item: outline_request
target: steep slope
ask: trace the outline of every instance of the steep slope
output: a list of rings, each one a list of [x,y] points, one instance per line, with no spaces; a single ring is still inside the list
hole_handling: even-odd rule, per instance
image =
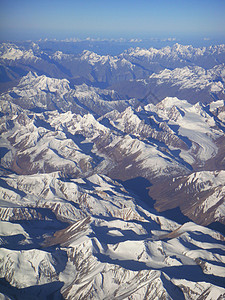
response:
[[[225,56],[224,58],[225,49],[225,45],[218,45],[207,47],[195,48],[191,45],[182,45],[177,43],[172,46],[167,46],[163,48],[159,49],[151,48],[147,49],[136,47],[138,48],[132,48],[125,51],[120,55],[130,61],[134,64],[138,64],[143,66],[148,69],[152,70],[154,72],[158,71],[163,68],[173,69],[177,67],[182,67],[193,64],[207,69],[212,67],[220,63],[224,62]]]
[[[167,176],[171,172],[182,172],[182,173],[187,171],[185,166],[180,166],[174,157],[171,159],[169,155],[158,148],[156,144],[149,143],[131,135],[119,130],[108,122],[106,118],[96,120],[90,115],[84,116],[80,124],[78,124],[80,118],[62,118],[60,116],[53,115],[49,120],[50,124],[55,128],[65,128],[71,135],[75,137],[79,135],[83,139],[82,143],[93,143],[93,152],[104,159],[98,168],[99,172],[107,174],[113,178],[117,178],[121,179],[140,176],[158,176],[163,175]]]
[[[40,75],[46,75],[51,77],[68,79],[75,84],[81,84],[86,83],[89,85],[98,85],[106,87],[113,84],[119,84],[125,81],[128,85],[130,80],[145,79],[153,73],[157,73],[165,69],[172,69],[193,65],[208,69],[225,62],[225,49],[224,45],[213,46],[206,48],[195,48],[191,46],[185,46],[177,44],[171,47],[165,47],[161,49],[149,48],[150,49],[132,48],[124,52],[117,56],[102,55],[86,50],[77,55],[72,52],[70,54],[66,54],[59,51],[53,52],[49,43],[45,52],[41,50],[37,42],[30,44],[30,46],[3,43],[0,47],[0,57],[2,82],[6,83],[5,88],[2,84],[2,90],[8,87],[7,83],[22,76],[26,75],[28,71],[36,72]],[[42,49],[45,49],[44,42],[41,42]],[[53,48],[57,48],[57,44],[55,41]],[[129,97],[133,98],[134,94]]]
[[[77,178],[98,173],[104,174],[116,179],[125,180],[140,177],[146,178],[153,183],[168,177],[170,182],[174,178],[182,175],[187,176],[194,170],[209,170],[214,171],[223,170],[224,162],[224,125],[220,116],[223,102],[215,102],[209,106],[198,104],[193,106],[186,101],[175,98],[166,98],[160,104],[146,106],[137,110],[128,107],[121,113],[115,110],[98,119],[89,114],[82,116],[70,112],[60,113],[56,111],[41,113],[32,113],[6,101],[1,101],[2,116],[1,121],[1,159],[2,173],[15,172],[22,174],[50,173],[60,171],[64,177]],[[221,220],[223,213],[219,219],[217,214],[210,210],[200,210],[195,218],[194,208],[189,210],[188,216],[198,223],[208,219],[207,224]],[[166,198],[165,210],[188,204],[185,202],[181,205],[179,201],[185,197],[180,196],[171,202]],[[195,205],[200,205],[196,198],[192,197]],[[156,193],[152,196],[158,200],[156,187]]]
[[[6,169],[10,169],[21,174],[33,174],[39,172],[44,172],[61,171],[70,176],[80,176],[83,174],[90,174],[97,172],[108,174],[115,178],[125,179],[133,177],[142,176],[152,177],[174,175],[188,172],[187,168],[178,161],[175,156],[167,153],[156,144],[132,135],[114,128],[110,124],[105,124],[96,120],[90,113],[83,116],[74,114],[70,112],[62,113],[57,112],[33,113],[17,108],[16,115],[12,110],[11,103],[2,101],[2,110],[4,114],[1,118],[1,145],[3,153],[1,160],[2,166]]]
[[[1,139],[1,147],[5,149],[5,154],[1,162],[2,166],[6,168],[22,174],[32,174],[40,172],[48,172],[57,170],[70,173],[74,175],[84,173],[90,169],[91,170],[96,162],[90,155],[84,153],[75,142],[70,139],[61,131],[55,131],[42,119],[35,115],[28,115],[26,111],[14,116],[10,123],[9,118],[2,118],[1,127],[2,138]]]
[[[91,174],[97,171],[111,176],[118,179],[128,179],[141,176],[152,180],[161,176],[173,176],[190,173],[191,169],[198,170],[202,169],[215,170],[224,169],[224,125],[222,117],[223,102],[218,101],[208,106],[199,103],[192,105],[186,101],[168,97],[156,105],[150,104],[142,108],[134,109],[130,107],[121,112],[114,110],[97,119],[91,113],[80,115],[69,112],[62,113],[55,111],[46,111],[42,113],[35,113],[21,108],[8,101],[1,101],[2,116],[1,121],[1,142],[2,152],[1,163],[4,168],[13,170],[22,174],[33,174],[37,172],[49,172],[61,170],[66,174],[76,176],[83,174]],[[41,85],[40,78],[31,75],[34,81]],[[78,91],[80,98],[85,97],[85,92]],[[68,87],[67,82],[63,81],[62,86]],[[44,79],[44,86],[48,82]],[[91,95],[94,97],[95,90]]]
[[[122,96],[131,97],[135,97],[142,100],[144,102],[154,103],[156,104],[168,96],[186,100],[194,104],[200,101],[204,103],[208,103],[220,99],[225,99],[224,87],[225,77],[225,69],[224,64],[217,65],[210,69],[206,69],[198,66],[189,65],[181,68],[170,69],[166,68],[143,79],[140,79],[127,82],[123,82],[112,85],[112,89],[114,89]]]
[[[138,66],[134,65],[129,61],[124,58],[115,56],[102,56],[90,51],[83,51],[80,57],[81,61],[87,62],[89,66],[91,66],[92,70],[91,74],[96,82],[100,82],[105,83],[108,85],[118,81],[129,80],[135,79],[136,77],[140,78],[150,74]]]
[[[36,61],[39,59],[38,56],[35,55],[33,49],[26,50],[14,44],[8,43],[2,43],[0,49],[0,58],[3,60],[14,61],[18,60],[29,61]]]
[[[91,114],[80,115],[69,112],[61,113],[55,111],[40,113],[34,113],[23,109],[6,101],[1,101],[2,116],[1,121],[1,140],[2,154],[1,163],[4,168],[13,170],[22,174],[33,174],[37,172],[48,172],[61,170],[66,174],[76,176],[83,174],[91,174],[97,171],[111,176],[118,179],[128,179],[141,176],[152,180],[161,176],[175,176],[189,173],[191,169],[203,169],[216,170],[223,169],[224,163],[224,124],[213,111],[213,107],[203,105],[199,103],[193,106],[186,101],[168,97],[156,105],[149,104],[143,108],[134,109],[128,108],[121,112],[114,110],[97,119]]]
[[[223,100],[220,100],[212,102],[209,106],[209,111],[216,117],[219,124],[223,127],[223,124],[225,120],[225,105]]]
[[[115,111],[108,113],[99,120],[105,124],[110,123],[112,127],[120,131],[133,136],[144,142],[153,143],[157,144],[157,147],[172,157],[176,158],[180,163],[186,164],[195,168],[202,168],[207,165],[207,167],[215,167],[219,169],[224,168],[223,160],[218,159],[222,157],[224,133],[223,123],[217,119],[218,117],[212,114],[209,107],[199,103],[192,105],[186,101],[168,97],[156,105],[150,104],[142,108],[135,110],[128,108],[121,113]],[[215,165],[212,164],[215,160]]]
[[[7,90],[11,85],[13,86],[17,85],[22,76],[25,76],[29,71],[36,72],[41,75],[45,74],[46,75],[59,78],[64,78],[64,72],[61,68],[51,61],[51,58],[42,51],[39,48],[38,44],[33,43],[28,47],[23,46],[10,43],[2,43],[0,46],[0,67],[1,73],[0,77],[1,85],[0,84],[1,91]]]
[[[216,141],[217,140],[224,136],[223,129],[217,126],[217,122],[209,112],[208,114],[208,108],[200,103],[193,105],[189,104],[186,100],[181,101],[176,98],[167,97],[157,105],[148,104],[144,109],[152,114],[156,113],[158,117],[168,124],[172,128],[177,131],[177,134],[189,144],[189,150],[185,152],[181,149],[180,156],[187,162],[196,167],[201,167],[209,160],[216,156],[218,152]]]
[[[80,84],[85,83],[98,83],[106,86],[114,82],[122,80],[127,80],[144,77],[150,73],[146,72],[141,68],[132,64],[132,63],[121,57],[101,56],[95,53],[86,50],[78,55],[71,54],[67,55],[57,51],[53,54],[50,55],[45,52],[38,49],[38,45],[33,46],[29,49],[25,49],[25,47],[9,43],[5,44],[3,43],[0,47],[0,59],[2,74],[2,82],[9,82],[12,80],[20,78],[25,75],[28,71],[36,72],[40,75],[46,75],[51,77],[71,79],[74,83]]]
[[[150,299],[154,298],[167,299],[197,299],[201,297],[212,297],[217,300],[224,296],[225,291],[223,287],[224,250],[224,237],[213,231],[192,223],[187,223],[182,226],[145,209],[142,202],[138,199],[134,199],[121,185],[104,176],[95,175],[88,178],[65,181],[58,173],[29,176],[19,176],[13,175],[1,178],[7,185],[2,189],[3,197],[0,204],[6,220],[11,207],[18,210],[27,207],[34,209],[42,208],[42,217],[48,207],[58,218],[71,223],[66,229],[60,229],[61,223],[57,221],[48,213],[48,217],[39,221],[31,219],[27,227],[26,215],[20,215],[20,219],[11,216],[10,221],[1,221],[1,249],[0,276],[5,279],[0,282],[3,294],[13,297],[29,299],[30,294],[35,300],[41,295],[43,300],[50,296],[62,294],[65,299],[72,299],[77,296],[82,299],[89,298],[123,299],[130,297],[138,299]],[[47,235],[44,225],[48,227]]]
[[[225,69],[224,64],[213,67],[212,69],[206,70],[200,67],[191,67],[177,68],[171,71],[171,70],[166,69],[157,74],[152,74],[147,81],[153,94],[157,96],[159,99],[166,94],[166,90],[170,89],[169,94],[175,95],[179,98],[189,100],[192,104],[200,100],[196,99],[202,99],[202,102],[206,103],[215,100],[220,99],[224,99],[224,89]]]
[[[90,112],[96,115],[100,115],[105,113],[114,109],[122,110],[130,105],[136,107],[141,103],[136,99],[126,100],[120,99],[119,95],[115,91],[86,86],[86,84],[72,87],[70,83],[67,79],[63,79],[51,78],[44,75],[40,76],[35,73],[29,72],[26,76],[22,77],[18,85],[7,92],[1,95],[1,99],[4,100],[10,101],[26,109],[32,109],[36,111],[51,110],[70,111],[82,114]]]
[[[157,210],[162,211],[174,208],[179,206],[182,212],[191,219],[199,224],[206,225],[215,222],[219,222],[225,225],[225,206],[224,208],[225,200],[225,171],[217,171],[213,172],[209,171],[202,171],[200,172],[192,173],[191,175],[178,177],[167,181],[168,182],[158,183],[150,188],[150,194],[153,199],[156,200],[155,207]]]

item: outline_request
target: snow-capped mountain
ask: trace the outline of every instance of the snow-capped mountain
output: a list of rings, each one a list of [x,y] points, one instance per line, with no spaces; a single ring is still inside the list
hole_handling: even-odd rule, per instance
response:
[[[109,56],[111,55],[102,56],[90,51],[86,50],[82,52],[81,56],[81,60],[87,61],[90,64],[94,66],[99,64],[102,65],[106,65],[110,66],[111,69],[117,69],[121,67],[122,66],[127,66],[132,69],[133,67],[133,65],[128,61],[124,59],[120,60],[119,57]]]
[[[206,169],[217,171],[224,169],[224,128],[223,121],[219,118],[224,102],[218,101],[206,106],[199,103],[192,105],[186,101],[168,97],[156,105],[150,104],[136,110],[130,107],[121,112],[114,110],[97,119],[91,113],[81,115],[70,112],[61,113],[56,111],[46,111],[42,113],[36,113],[25,110],[16,105],[6,101],[1,101],[1,146],[2,151],[1,164],[5,169],[1,171],[6,174],[9,170],[22,174],[48,173],[60,171],[66,177],[76,178],[99,173],[115,178],[125,180],[141,176],[154,183],[160,178],[173,178],[182,175],[188,176],[193,170]],[[218,214],[211,213],[207,209],[205,213],[208,217],[207,225],[218,220],[222,222],[223,218],[218,218]],[[201,222],[201,218],[196,216],[189,211],[188,216],[196,222]],[[168,209],[179,206],[177,203],[171,206],[167,200],[164,209]],[[200,214],[206,219],[205,215],[199,210]],[[219,203],[223,206],[223,199]]]
[[[184,165],[180,165],[179,161],[169,153],[167,153],[156,144],[150,142],[146,139],[133,136],[125,131],[118,130],[109,123],[107,123],[107,118],[102,118],[98,121],[90,113],[83,116],[71,113],[72,112],[60,113],[55,111],[36,114],[20,110],[19,115],[9,114],[10,105],[3,102],[5,110],[5,114],[1,119],[1,145],[6,149],[1,161],[3,167],[12,170],[21,174],[33,174],[37,172],[50,172],[59,170],[71,175],[75,176],[81,175],[86,172],[102,172],[106,174],[114,173],[115,178],[130,178],[130,176],[138,176],[150,174],[157,176],[171,174],[171,172],[180,173],[186,173],[187,169]]]
[[[134,96],[137,98],[149,103],[157,103],[169,96],[173,97],[177,97],[180,99],[184,99],[194,104],[200,101],[204,103],[209,103],[216,100],[225,99],[224,89],[225,75],[225,68],[224,64],[219,64],[210,69],[205,69],[199,66],[195,66],[189,65],[181,68],[169,69],[166,68],[158,73],[154,73],[147,78],[143,79],[135,80],[128,82],[124,82],[112,85],[112,88],[116,90],[120,95],[130,97]]]
[[[95,81],[105,83],[107,86],[115,82],[126,81],[132,80],[136,78],[142,78],[149,74],[149,71],[144,69],[136,64],[131,63],[131,62],[123,57],[119,56],[102,56],[90,51],[85,51],[81,54],[80,59],[82,62],[86,62],[91,70],[91,75]]]
[[[98,160],[90,151],[90,154],[82,150],[76,142],[61,129],[57,130],[53,127],[45,119],[49,117],[42,114],[36,114],[30,115],[25,111],[21,111],[18,115],[14,115],[8,118],[7,117],[2,119],[1,128],[2,138],[1,143],[2,147],[8,149],[1,162],[3,167],[12,169],[16,172],[24,174],[32,174],[40,172],[47,172],[57,170],[75,175],[76,173],[81,175],[82,173],[93,169]],[[85,115],[83,119],[79,114],[77,117],[81,123],[87,121],[88,124],[88,119]],[[71,113],[67,113],[67,119],[71,119],[74,117]],[[56,111],[52,116],[52,118],[57,117]],[[93,120],[95,118],[91,115],[90,115]],[[73,122],[77,122],[75,118]],[[85,144],[83,146],[85,149]]]
[[[197,164],[201,167],[201,164],[217,155],[218,151],[215,141],[221,137],[224,136],[224,132],[217,125],[216,121],[207,111],[207,106],[205,106],[200,103],[193,105],[184,100],[179,100],[176,98],[172,98],[168,97],[156,105],[155,106],[151,104],[148,105],[144,108],[151,113],[157,113],[158,116],[171,127],[177,129],[177,134],[182,138],[186,139],[186,143],[190,145],[190,150],[184,153],[182,149],[180,155],[185,161],[191,164]],[[189,143],[191,140],[191,144]]]
[[[90,113],[82,115],[69,112],[61,113],[56,111],[40,113],[29,112],[14,105],[14,112],[9,102],[5,101],[0,102],[4,114],[1,119],[2,144],[8,151],[2,158],[2,165],[17,172],[24,174],[20,165],[26,164],[26,173],[56,171],[61,164],[60,170],[75,174],[93,170],[97,167],[99,171],[118,179],[124,178],[128,179],[134,176],[143,176],[151,180],[155,177],[163,176],[167,174],[176,174],[189,172],[192,168],[196,169],[215,164],[217,169],[221,169],[223,165],[223,157],[222,147],[224,139],[224,130],[223,123],[209,111],[209,107],[199,103],[192,105],[186,101],[168,97],[156,105],[150,104],[142,108],[140,107],[136,110],[130,107],[121,112],[114,110],[97,119]],[[62,81],[60,86],[62,91],[69,89],[67,81]],[[41,86],[45,89],[48,81],[44,80]],[[60,163],[56,166],[54,161],[58,159]],[[83,91],[79,94],[81,99]],[[21,94],[23,90],[21,83]],[[48,88],[53,89],[54,85]],[[9,98],[9,94],[4,96]],[[38,91],[42,91],[39,87]]]
[[[39,76],[35,73],[29,72],[26,76],[22,77],[20,81],[16,87],[14,87],[7,92],[1,95],[1,100],[8,100],[26,109],[45,110],[59,110],[63,112],[67,111],[71,111],[82,114],[90,112],[96,115],[100,115],[105,113],[114,109],[122,110],[130,105],[137,107],[141,103],[135,99],[125,100],[121,99],[115,91],[91,87],[84,84],[72,87],[67,79],[63,79],[51,78],[44,75]]]
[[[211,69],[207,70],[197,66],[193,67],[175,68],[177,69],[171,70],[165,69],[158,74],[154,74],[150,76],[150,80],[154,78],[157,79],[157,84],[159,85],[164,82],[168,84],[169,83],[175,86],[179,86],[180,89],[195,89],[199,90],[203,89],[207,86],[209,86],[211,92],[223,91],[224,89],[223,85],[225,77],[225,68],[223,64],[221,65],[217,65]]]
[[[29,62],[29,61],[33,61],[35,62],[40,59],[39,57],[35,55],[33,49],[26,50],[14,44],[6,43],[2,43],[0,47],[0,59],[3,60],[10,61],[14,61],[21,60]]]
[[[225,299],[224,279],[225,259],[224,237],[225,213],[224,203],[225,169],[225,94],[224,90],[225,74],[225,46],[221,45],[204,48],[197,48],[177,44],[159,49],[133,48],[116,55],[101,55],[88,50],[81,52],[74,48],[75,44],[67,45],[71,50],[64,53],[57,42],[40,42],[2,43],[0,47],[0,90],[0,152],[0,299],[106,299]]]
[[[122,53],[122,56],[134,63],[138,62],[142,64],[146,64],[149,68],[157,66],[160,64],[163,64],[164,68],[174,68],[175,65],[180,67],[193,64],[204,67],[209,68],[214,66],[218,64],[218,62],[222,63],[224,60],[225,45],[221,45],[211,46],[207,48],[206,47],[200,48],[195,48],[191,45],[182,45],[177,43],[172,46],[173,47],[167,46],[161,49],[157,49],[153,48],[146,49],[137,47],[138,48],[132,48],[127,50]]]
[[[206,103],[211,101],[225,98],[224,91],[225,68],[224,64],[220,65],[217,65],[211,69],[207,70],[197,66],[193,67],[175,68],[177,69],[171,70],[166,69],[156,74],[152,74],[147,81],[153,94],[160,98],[166,93],[165,90],[169,87],[170,91],[169,93],[176,95],[180,98],[185,99],[193,103],[197,103],[198,99],[203,99],[202,102]]]
[[[209,109],[212,114],[217,118],[219,122],[224,123],[225,119],[225,102],[221,100],[217,100],[219,101],[215,101],[211,103]]]
[[[36,72],[40,75],[44,75],[60,79],[65,78],[76,84],[80,84],[87,83],[89,86],[93,84],[108,87],[112,85],[119,89],[121,84],[126,87],[126,91],[132,99],[135,94],[128,88],[130,80],[145,79],[149,77],[152,73],[158,73],[166,68],[172,70],[189,66],[198,66],[207,70],[217,65],[223,64],[225,60],[225,49],[224,45],[220,45],[206,48],[194,48],[191,46],[185,46],[178,44],[160,49],[151,48],[147,49],[135,48],[130,49],[116,56],[102,55],[86,50],[79,54],[65,53],[58,51],[51,53],[41,50],[38,44],[32,44],[28,47],[7,43],[1,45],[0,61],[2,70],[2,82],[9,82],[27,74],[28,71]],[[16,81],[13,81],[12,85],[16,85]],[[172,97],[178,95],[168,95]],[[197,101],[203,101],[202,98]]]
[[[137,299],[154,299],[158,298],[177,299],[196,299],[207,296],[215,299],[219,299],[224,296],[223,279],[224,258],[222,254],[224,237],[213,231],[189,222],[181,226],[174,222],[146,210],[139,199],[135,199],[119,184],[104,176],[95,175],[87,178],[79,179],[63,180],[58,173],[46,175],[20,176],[13,175],[2,178],[7,186],[2,190],[3,194],[1,202],[1,252],[0,275],[5,278],[5,282],[1,282],[2,291],[6,296],[29,297],[31,290],[33,299],[37,299],[41,295],[43,300],[52,295],[62,295],[64,299],[87,298],[123,299],[129,297]],[[26,216],[22,211],[24,206],[35,209],[42,208],[38,217],[30,219],[29,224]],[[47,213],[47,208],[55,213],[56,217],[64,222],[56,221],[51,214]],[[10,211],[17,209],[18,213],[10,216]],[[69,223],[65,229],[65,221]]]
[[[223,128],[219,122],[208,111],[208,107],[199,103],[192,105],[186,101],[175,98],[168,97],[156,105],[150,104],[143,108],[139,108],[137,111],[127,108],[124,112],[120,113],[114,111],[107,114],[101,118],[107,118],[114,127],[123,132],[131,134],[139,139],[146,141],[146,140],[161,143],[161,147],[164,147],[164,151],[170,151],[171,155],[175,149],[179,150],[179,157],[185,162],[195,168],[196,166],[200,167],[210,160],[211,161],[221,154],[216,141],[224,139],[224,133]],[[223,162],[221,160],[221,167],[223,166]]]

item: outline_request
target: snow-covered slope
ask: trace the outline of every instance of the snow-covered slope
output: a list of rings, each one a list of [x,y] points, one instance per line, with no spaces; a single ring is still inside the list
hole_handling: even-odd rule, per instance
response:
[[[145,110],[151,113],[155,113],[165,122],[172,128],[174,128],[179,136],[185,138],[187,144],[189,143],[190,148],[189,151],[181,151],[180,156],[187,162],[191,164],[197,163],[199,166],[211,158],[216,156],[218,150],[215,141],[219,138],[224,135],[223,130],[216,126],[217,125],[215,119],[207,111],[207,107],[199,103],[192,105],[186,101],[175,98],[168,97],[156,105],[148,104],[150,105],[145,106]]]
[[[76,178],[99,173],[104,174],[116,179],[127,180],[141,176],[152,182],[164,177],[171,178],[190,174],[194,170],[207,168],[214,171],[223,169],[224,163],[224,126],[222,120],[218,118],[223,102],[216,102],[208,106],[200,104],[192,105],[186,101],[175,98],[167,98],[156,105],[151,104],[136,110],[128,108],[121,112],[114,110],[97,119],[91,114],[80,115],[69,112],[62,113],[55,111],[40,113],[33,113],[6,101],[1,101],[2,116],[1,121],[1,146],[2,154],[1,159],[2,173],[6,174],[11,171],[26,175],[39,173],[62,172],[63,176]],[[219,220],[216,214],[207,211],[205,213],[211,222]],[[188,216],[197,222],[201,220],[191,214]],[[35,213],[26,212],[27,215]]]
[[[182,68],[186,66],[198,66],[207,69],[212,68],[225,62],[225,45],[219,45],[206,48],[195,48],[191,46],[185,46],[178,44],[160,49],[150,48],[151,49],[132,48],[116,56],[102,55],[86,50],[79,54],[72,53],[68,54],[58,51],[53,51],[56,47],[57,43],[44,47],[44,42],[40,45],[45,51],[40,50],[38,43],[25,44],[24,46],[7,43],[3,43],[0,47],[0,58],[3,71],[1,75],[4,82],[9,82],[24,75],[29,71],[36,72],[40,75],[46,75],[60,79],[65,78],[71,80],[77,84],[87,83],[90,84],[109,86],[113,84],[119,85],[125,82],[124,86],[128,85],[130,80],[145,79],[149,77],[152,73],[157,73],[167,68],[168,69]],[[126,92],[131,95],[130,98],[134,98],[135,93],[125,87]],[[203,96],[199,100],[203,101]],[[169,96],[176,96],[171,94]]]
[[[225,68],[224,63],[213,66],[215,67],[208,69],[194,65],[188,65],[183,67],[169,68],[171,69],[165,68],[159,72],[155,72],[148,77],[136,80],[114,84],[111,88],[115,89],[122,97],[126,95],[130,97],[134,96],[140,99],[144,102],[153,103],[158,103],[166,97],[176,97],[180,99],[184,99],[194,104],[200,101],[203,103],[209,103],[216,100],[225,99],[225,88],[224,84],[225,76]]]
[[[9,123],[3,119],[1,125],[2,138],[1,141],[1,146],[8,150],[6,152],[1,162],[2,166],[6,168],[11,168],[15,171],[24,174],[32,174],[40,172],[47,172],[56,170],[73,174],[80,174],[92,169],[95,163],[93,159],[90,155],[84,153],[74,141],[69,138],[61,131],[55,131],[42,119],[35,115],[29,117],[26,113],[27,112],[14,115],[9,128]]]
[[[65,181],[58,173],[29,176],[19,176],[13,175],[1,178],[6,184],[0,204],[2,211],[7,206],[42,208],[40,212],[43,216],[47,208],[54,212],[57,217],[71,223],[67,228],[61,229],[63,224],[55,220],[51,214],[43,221],[29,221],[29,228],[21,215],[19,226],[15,215],[13,226],[11,221],[1,221],[1,249],[0,276],[6,281],[1,285],[4,295],[19,297],[23,291],[25,298],[32,294],[33,299],[38,299],[38,295],[45,299],[50,295],[62,294],[65,299],[84,298],[124,299],[130,297],[137,299],[191,299],[197,299],[206,295],[215,299],[219,299],[224,296],[225,290],[222,286],[224,262],[224,247],[223,243],[224,237],[213,231],[192,223],[181,225],[146,210],[139,199],[135,199],[119,184],[104,176],[95,175],[88,178]]]
[[[159,85],[163,83],[171,84],[173,86],[177,86],[181,89],[194,89],[201,90],[205,88],[209,88],[211,92],[224,92],[224,87],[223,85],[225,77],[225,69],[224,65],[218,65],[211,69],[207,70],[200,67],[194,66],[196,67],[190,67],[190,66],[182,68],[178,68],[171,70],[166,69],[157,74],[150,75],[150,79],[157,79],[157,84]]]
[[[217,120],[219,121],[223,124],[225,121],[225,104],[223,100],[217,100],[219,101],[215,101],[210,104],[209,109],[212,114],[219,119]]]
[[[35,62],[40,59],[39,57],[34,54],[33,49],[26,50],[22,47],[18,47],[17,45],[9,43],[2,43],[0,47],[0,60],[14,61],[18,60],[22,60],[28,62],[33,61]]]
[[[90,51],[86,50],[82,52],[81,59],[82,60],[88,61],[88,63],[94,66],[97,64],[105,65],[105,64],[110,66],[111,69],[117,69],[122,66],[127,66],[132,69],[134,66],[128,61],[124,59],[120,60],[119,57],[115,57],[108,55],[104,56],[104,55],[102,56]]]
[[[119,131],[115,126],[111,126],[110,122],[103,122],[107,119],[96,120],[90,113],[83,116],[74,114],[70,112],[60,113],[55,111],[36,114],[20,109],[19,113],[14,114],[9,103],[2,101],[2,106],[5,112],[1,119],[1,145],[5,149],[1,161],[3,167],[17,172],[21,174],[33,174],[39,172],[61,171],[69,175],[76,176],[84,174],[90,174],[96,171],[107,174],[119,179],[141,176],[150,177],[174,175],[187,172],[186,167],[179,162],[175,156],[165,152],[164,148],[158,147],[157,143],[150,142],[145,137],[133,136],[133,132]],[[179,140],[176,136],[173,140]]]
[[[183,98],[191,102],[191,103],[195,103],[200,100],[205,103],[210,102],[214,100],[221,99],[225,99],[225,89],[224,85],[225,73],[225,68],[224,64],[214,66],[212,69],[207,70],[201,67],[197,66],[188,66],[181,68],[176,68],[173,70],[165,69],[161,72],[152,74],[145,82],[147,86],[152,92],[155,95],[159,98],[163,97],[166,93],[166,89],[168,91],[167,95],[175,95],[179,98]]]
[[[150,104],[142,108],[135,110],[130,107],[121,112],[114,110],[97,119],[89,113],[82,116],[69,112],[61,113],[56,111],[40,113],[35,113],[22,109],[17,106],[6,101],[1,102],[2,113],[1,122],[1,144],[5,149],[5,153],[2,157],[1,162],[4,167],[23,174],[33,174],[37,172],[48,172],[60,170],[68,174],[77,174],[88,173],[97,171],[109,175],[114,178],[127,179],[139,176],[145,177],[151,180],[156,177],[184,174],[190,172],[190,168],[209,167],[219,169],[223,168],[223,144],[224,136],[223,123],[209,111],[210,108],[199,103],[192,105],[186,101],[168,97],[156,105]]]
[[[194,63],[200,66],[204,63],[207,68],[211,65],[213,66],[217,64],[220,59],[224,61],[225,45],[219,45],[207,47],[199,48],[195,48],[191,45],[183,45],[176,43],[172,47],[168,46],[160,49],[151,48],[147,49],[136,47],[138,48],[132,48],[127,50],[121,55],[134,63],[138,61],[139,63],[149,65],[154,67],[154,63],[160,63],[166,66],[171,67],[175,65],[180,66],[188,65]],[[220,58],[218,60],[214,57]]]
[[[106,114],[99,120],[108,120],[112,126],[112,128],[116,128],[120,131],[133,136],[144,142],[155,143],[163,150],[172,156],[176,153],[175,149],[179,150],[177,158],[193,167],[205,165],[207,161],[212,160],[221,155],[220,146],[216,141],[224,139],[223,125],[208,111],[208,107],[199,103],[192,105],[186,101],[175,98],[168,97],[156,105],[150,104],[142,108],[135,110],[129,107],[121,113],[114,111]],[[221,168],[223,164],[221,160]]]
[[[130,105],[137,107],[140,102],[134,99],[128,100],[120,99],[119,95],[115,91],[91,87],[84,84],[72,87],[67,79],[63,79],[51,78],[44,75],[38,77],[37,73],[29,72],[26,76],[22,77],[18,85],[7,92],[1,95],[1,99],[8,100],[26,109],[53,110],[57,109],[62,111],[66,111],[70,110],[77,113],[83,114],[89,112],[91,112],[96,115],[100,115],[105,113],[114,109],[122,110]]]
[[[78,135],[82,135],[84,140],[81,144],[90,143],[94,143],[93,152],[95,153],[104,159],[98,167],[98,170],[107,174],[111,174],[112,178],[130,178],[130,176],[138,176],[150,174],[153,176],[168,175],[173,168],[173,172],[186,172],[186,168],[182,166],[174,159],[170,159],[168,155],[161,150],[157,148],[157,145],[149,143],[131,135],[127,134],[127,132],[118,130],[108,122],[107,116],[99,119],[98,121],[94,119],[92,115],[88,114],[82,118],[79,116],[70,115],[70,118],[62,118],[60,114],[58,118],[54,115],[49,118],[50,125],[56,128],[65,128],[68,132],[74,136]]]

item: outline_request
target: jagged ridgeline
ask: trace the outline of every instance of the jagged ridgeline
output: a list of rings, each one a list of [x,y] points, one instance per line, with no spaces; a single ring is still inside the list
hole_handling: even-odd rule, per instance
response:
[[[36,43],[2,43],[0,47],[1,78],[0,125],[0,155],[1,161],[0,196],[0,299],[32,299],[70,299],[221,299],[225,297],[224,258],[225,252],[224,239],[225,211],[224,201],[225,191],[225,91],[225,45],[197,48],[177,44],[159,49],[131,48],[116,56],[102,55],[86,50],[79,53],[66,45],[41,41]]]

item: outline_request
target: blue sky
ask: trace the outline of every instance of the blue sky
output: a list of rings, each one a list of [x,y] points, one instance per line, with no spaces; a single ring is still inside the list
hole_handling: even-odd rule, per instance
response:
[[[35,39],[48,37],[49,38],[84,37],[90,36],[97,37],[140,37],[152,35],[153,36],[199,35],[204,36],[223,36],[225,39],[225,0],[116,0],[112,1],[104,0],[0,0],[0,39]]]

